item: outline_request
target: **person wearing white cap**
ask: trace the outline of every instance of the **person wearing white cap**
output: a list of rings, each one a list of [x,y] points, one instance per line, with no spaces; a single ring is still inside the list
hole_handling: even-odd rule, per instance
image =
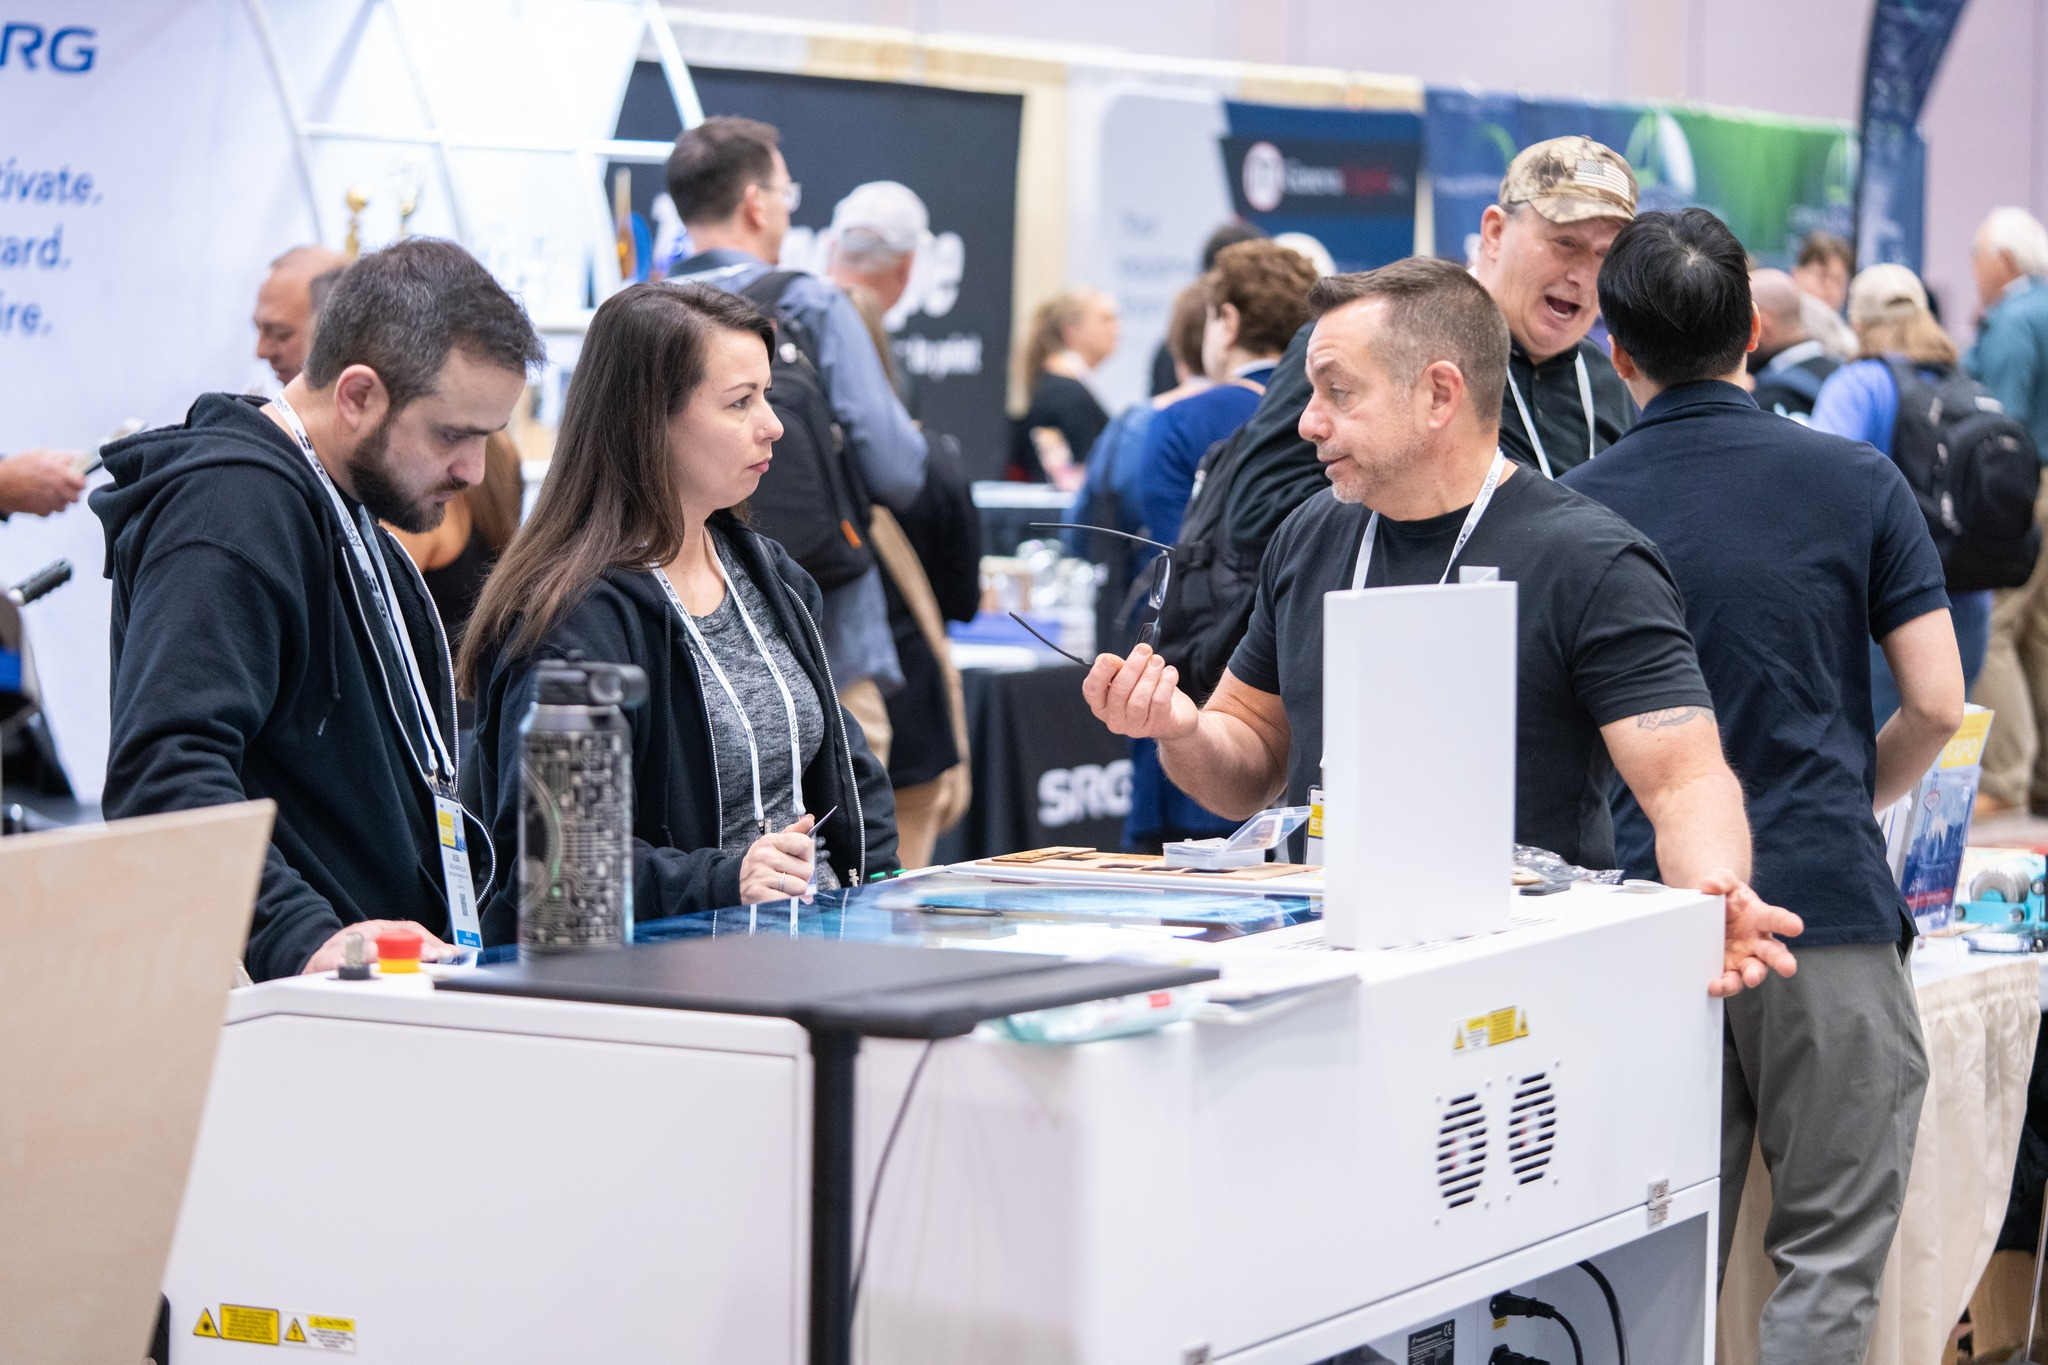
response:
[[[1912,451],[1901,451],[1896,442],[1907,437],[1899,424],[1902,374],[1916,378],[1921,384],[1937,384],[1957,373],[1959,354],[1955,344],[1930,311],[1924,286],[1913,272],[1900,264],[1879,264],[1857,273],[1848,290],[1848,317],[1858,336],[1858,358],[1828,376],[1815,401],[1811,424],[1815,429],[1867,443],[1911,469],[1917,462]],[[1991,592],[1951,592],[1951,611],[1967,686],[1974,685],[1985,661],[1991,626]],[[1880,727],[1899,706],[1899,694],[1881,651],[1872,645],[1873,723]]]
[[[931,240],[927,206],[913,190],[895,181],[873,181],[859,185],[835,206],[830,228],[832,244],[828,273],[843,289],[858,286],[868,290],[885,316],[898,305],[908,286],[917,251]]]

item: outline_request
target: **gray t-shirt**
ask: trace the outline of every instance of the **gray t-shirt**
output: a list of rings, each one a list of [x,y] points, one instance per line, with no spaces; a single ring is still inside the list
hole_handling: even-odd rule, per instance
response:
[[[713,530],[713,543],[733,588],[711,614],[692,618],[704,644],[688,641],[698,665],[714,753],[722,807],[720,848],[743,852],[762,835],[754,807],[754,758],[758,757],[761,804],[771,831],[785,828],[803,813],[793,800],[788,713],[774,675],[740,614],[739,603],[745,606],[789,692],[796,712],[799,753],[806,769],[816,758],[824,741],[825,713],[818,694],[784,637],[768,602],[720,532]],[[754,736],[751,756],[747,731],[702,651],[707,646],[742,705]],[[820,839],[817,853],[820,888],[833,889],[837,886]]]

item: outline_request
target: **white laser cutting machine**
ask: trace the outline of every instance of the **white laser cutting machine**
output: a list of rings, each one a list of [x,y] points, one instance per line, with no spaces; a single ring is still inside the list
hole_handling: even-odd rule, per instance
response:
[[[1412,949],[1361,951],[1358,984],[1127,1038],[1058,1047],[1012,1041],[991,1027],[934,1045],[877,1200],[855,1334],[856,1358],[872,1362],[1308,1363],[1392,1334],[1463,1320],[1448,1362],[1473,1362],[1542,1323],[1495,1333],[1478,1306],[1491,1294],[1666,1231],[1611,1267],[1640,1358],[1706,1360],[1718,1161],[1719,1009],[1702,988],[1719,963],[1720,905],[1697,894],[1584,888],[1526,903],[1543,915],[1499,934]],[[804,1029],[784,1019],[437,992],[422,977],[356,983],[314,978],[261,985],[233,997],[167,1281],[178,1363],[249,1360],[253,1344],[300,1335],[386,1362],[652,1360],[727,1365],[805,1360],[812,1061]],[[859,1190],[863,1201],[922,1043],[870,1039],[859,1054]],[[1314,923],[1226,944],[1314,935]]]
[[[1721,964],[1721,902],[1692,892],[1585,886],[1521,901],[1507,889],[1505,842],[1481,823],[1487,872],[1442,894],[1330,869],[1331,925],[1366,943],[1448,915],[1471,937],[1337,951],[1302,896],[997,882],[945,874],[873,886],[814,905],[690,917],[695,940],[881,940],[950,967],[989,949],[1192,961],[1223,970],[1219,1005],[1152,1032],[1069,1045],[1022,1042],[991,1022],[936,1042],[872,1036],[834,1063],[794,1020],[684,1007],[646,986],[659,944],[577,964],[580,998],[533,998],[440,989],[424,977],[270,982],[233,996],[167,1281],[177,1365],[256,1362],[273,1343],[400,1363],[658,1361],[684,1365],[836,1365],[851,1321],[851,1358],[872,1365],[1302,1365],[1329,1360],[1481,1365],[1500,1347],[1546,1361],[1571,1359],[1558,1323],[1495,1310],[1494,1295],[1514,1289],[1571,1320],[1591,1362],[1618,1359],[1602,1287],[1577,1262],[1603,1271],[1636,1360],[1710,1362],[1718,1184],[1721,1010],[1704,989]],[[844,1101],[853,1120],[847,1241],[859,1274],[836,1348],[820,1323],[813,1272],[820,1182],[845,1153],[818,1139],[828,1107]],[[1370,736],[1333,726],[1331,794],[1354,792]],[[844,1063],[846,1088],[819,1085]]]

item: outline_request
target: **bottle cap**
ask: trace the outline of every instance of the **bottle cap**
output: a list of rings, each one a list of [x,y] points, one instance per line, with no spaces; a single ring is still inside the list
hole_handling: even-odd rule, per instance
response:
[[[579,660],[546,663],[537,672],[537,702],[542,705],[638,708],[647,701],[649,686],[644,670],[632,665],[583,662]]]

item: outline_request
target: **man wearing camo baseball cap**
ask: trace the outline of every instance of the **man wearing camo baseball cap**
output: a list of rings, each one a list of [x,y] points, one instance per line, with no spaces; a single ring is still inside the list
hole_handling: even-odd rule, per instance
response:
[[[1553,477],[1597,455],[1632,425],[1636,409],[1603,348],[1586,337],[1597,315],[1597,277],[1610,243],[1636,213],[1637,184],[1627,161],[1612,149],[1581,135],[1535,143],[1513,158],[1501,183],[1498,203],[1484,210],[1474,271],[1508,321],[1513,345],[1500,432],[1500,446],[1510,457]]]

